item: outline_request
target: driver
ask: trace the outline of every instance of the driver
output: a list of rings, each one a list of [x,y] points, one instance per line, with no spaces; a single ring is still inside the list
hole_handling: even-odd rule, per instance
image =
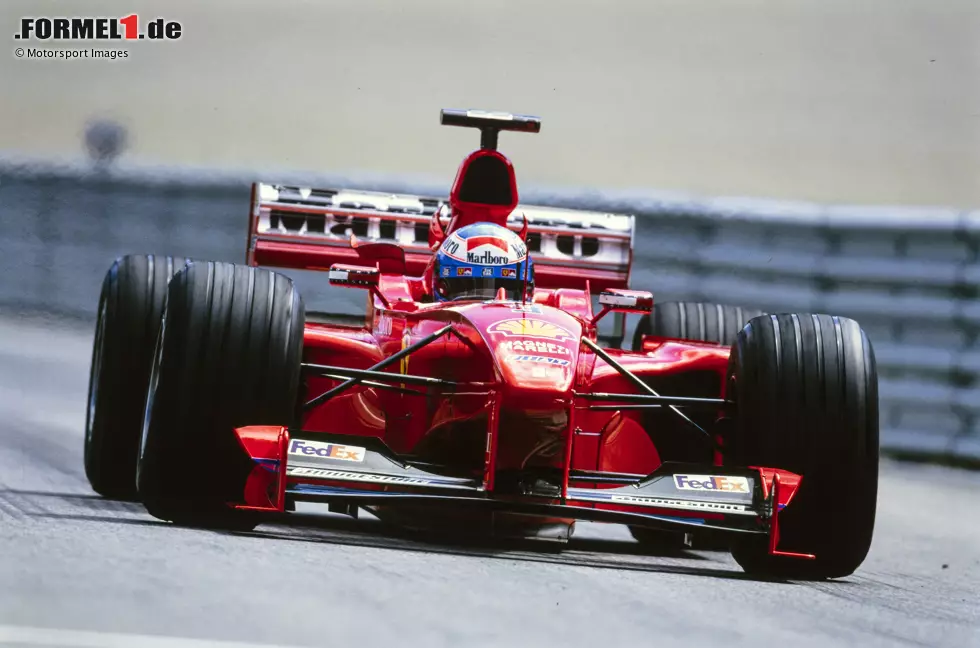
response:
[[[456,230],[443,242],[435,256],[432,293],[437,301],[494,300],[500,287],[504,288],[507,300],[522,301],[533,294],[533,264],[527,253],[527,245],[516,233],[505,227],[491,223],[475,223]]]

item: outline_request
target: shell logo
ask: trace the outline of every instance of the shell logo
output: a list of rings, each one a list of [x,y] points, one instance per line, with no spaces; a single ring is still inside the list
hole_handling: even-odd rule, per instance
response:
[[[487,329],[491,332],[502,333],[507,336],[524,337],[536,337],[560,340],[573,338],[572,334],[563,328],[549,322],[535,319],[512,319],[499,322]]]

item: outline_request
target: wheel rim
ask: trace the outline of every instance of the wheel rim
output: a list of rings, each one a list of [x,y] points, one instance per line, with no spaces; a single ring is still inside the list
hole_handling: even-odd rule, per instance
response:
[[[165,308],[161,321],[155,345],[146,398],[144,406],[144,412],[141,433],[139,455],[136,472],[137,483],[139,482],[147,441],[150,424],[158,383],[163,354],[163,342],[166,324],[166,310]]]
[[[98,386],[101,375],[104,340],[105,319],[107,310],[107,300],[101,299],[96,327],[90,373],[90,379],[86,412],[85,437],[85,443],[86,457],[88,453],[88,448],[91,443],[94,423],[96,415],[98,396]]]

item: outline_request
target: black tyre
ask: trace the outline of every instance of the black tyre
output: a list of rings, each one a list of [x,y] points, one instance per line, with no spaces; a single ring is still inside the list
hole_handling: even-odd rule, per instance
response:
[[[289,425],[296,414],[305,314],[303,301],[290,279],[270,271],[225,263],[193,263],[171,280],[151,372],[137,475],[139,494],[148,511],[156,517],[183,525],[243,529],[255,527],[256,518],[235,511],[226,504],[242,501],[244,483],[252,467],[232,428],[247,425]]]
[[[135,476],[143,415],[143,409],[156,337],[168,283],[174,272],[184,267],[186,259],[149,255],[129,255],[116,260],[105,275],[100,296],[90,373],[84,442],[84,464],[86,475],[93,489],[107,498],[132,499],[136,496]]]
[[[641,349],[643,335],[649,335],[679,339],[712,342],[728,346],[733,343],[737,334],[751,318],[764,314],[759,310],[718,304],[691,302],[664,302],[655,305],[654,309],[650,314],[642,316],[635,330],[632,349],[636,351]]]
[[[779,550],[815,554],[815,561],[769,556],[765,541],[740,542],[733,547],[734,558],[747,572],[778,577],[816,579],[842,577],[853,573],[867,556],[872,540],[876,509],[879,445],[877,375],[873,347],[856,321],[827,315],[782,314],[753,318],[737,336],[729,363],[727,396],[736,401],[736,413],[725,433],[726,454],[733,465],[781,468],[803,475],[801,486],[790,505],[779,514],[781,538]]]

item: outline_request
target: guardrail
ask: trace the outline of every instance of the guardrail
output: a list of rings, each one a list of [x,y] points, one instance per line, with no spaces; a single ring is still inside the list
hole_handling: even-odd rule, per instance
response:
[[[633,286],[652,290],[659,301],[678,299],[712,301],[780,311],[820,311],[855,317],[870,335],[879,361],[884,448],[980,459],[980,211],[839,206],[733,199],[697,199],[651,192],[618,192],[523,190],[526,203],[632,213],[638,216]],[[221,175],[175,170],[151,170],[94,174],[81,168],[15,164],[0,161],[0,310],[19,308],[51,310],[93,317],[103,273],[118,255],[146,252],[241,262],[244,256],[250,177],[231,173]],[[442,195],[446,188],[430,181],[375,177],[297,177],[295,173],[262,177],[304,185],[333,186]],[[328,287],[322,276],[290,271],[310,305],[329,303],[330,309],[356,312],[364,306],[360,294]]]

